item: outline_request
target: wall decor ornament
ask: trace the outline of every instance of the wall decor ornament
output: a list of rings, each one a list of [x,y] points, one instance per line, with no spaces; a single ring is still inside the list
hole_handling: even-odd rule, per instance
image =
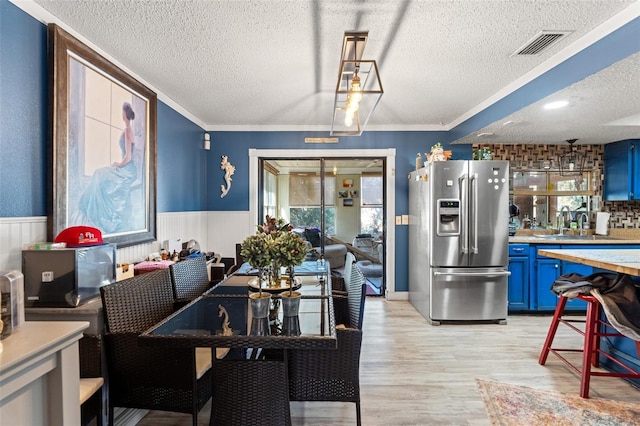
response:
[[[235,167],[228,160],[228,156],[224,155],[223,154],[221,162],[221,169],[225,171],[224,177],[226,184],[226,188],[225,185],[221,185],[221,198],[225,197],[229,191],[231,187],[231,183],[232,179],[231,177],[235,171]]]
[[[63,230],[74,225],[92,226],[101,230],[104,241],[117,244],[119,248],[156,240],[156,141],[157,95],[139,82],[55,24],[48,24],[49,85],[51,104],[49,115],[51,141],[48,154],[48,173],[50,177],[47,190],[48,217],[47,226],[47,237],[50,242]]]

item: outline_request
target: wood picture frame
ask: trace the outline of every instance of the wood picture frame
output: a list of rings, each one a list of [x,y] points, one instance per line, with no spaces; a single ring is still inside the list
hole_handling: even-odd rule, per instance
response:
[[[50,110],[49,119],[50,139],[48,157],[49,171],[47,236],[50,242],[64,229],[71,226],[84,225],[100,229],[104,240],[124,247],[156,240],[156,149],[157,95],[145,86],[55,24],[48,24],[49,86]]]

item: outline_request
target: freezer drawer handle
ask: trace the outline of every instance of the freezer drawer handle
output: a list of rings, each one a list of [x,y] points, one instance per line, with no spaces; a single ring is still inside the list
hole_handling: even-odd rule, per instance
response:
[[[434,276],[448,275],[467,276],[510,276],[512,272],[508,271],[502,271],[498,272],[476,272],[458,273],[434,272]]]

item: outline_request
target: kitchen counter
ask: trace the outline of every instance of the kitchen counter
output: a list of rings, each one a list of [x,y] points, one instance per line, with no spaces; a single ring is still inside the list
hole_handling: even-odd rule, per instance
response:
[[[636,276],[640,276],[640,250],[635,249],[625,250],[606,249],[593,252],[586,250],[571,250],[563,249],[561,250],[540,250],[539,254],[549,257],[562,260],[566,260],[616,272],[628,274]]]
[[[632,228],[610,228],[608,236],[598,235],[594,235],[593,229],[587,231],[587,235],[579,235],[577,230],[567,230],[564,235],[557,235],[556,230],[542,229],[518,229],[515,236],[509,236],[509,243],[551,244],[555,245],[564,244],[569,244],[590,245],[594,244],[611,245],[621,244],[623,245],[640,244],[640,229]]]
[[[42,322],[26,321],[22,326],[0,343],[0,417],[5,423],[18,424],[78,425],[81,420],[79,402],[79,356],[78,341],[89,324],[85,322]]]
[[[509,236],[509,243],[524,243],[547,244],[551,244],[555,245],[562,244],[580,244],[587,245],[600,244],[605,245],[636,244],[640,244],[640,238],[624,238],[618,237],[596,236],[591,235],[579,236],[565,235],[560,238],[554,237],[550,235],[546,236],[524,235]]]

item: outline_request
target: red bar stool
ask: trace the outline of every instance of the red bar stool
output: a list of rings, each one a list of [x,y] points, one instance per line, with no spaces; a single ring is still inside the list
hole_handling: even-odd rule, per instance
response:
[[[550,352],[554,354],[581,377],[580,396],[584,398],[589,398],[589,386],[591,376],[602,376],[640,379],[640,372],[633,369],[600,349],[600,337],[604,336],[625,337],[616,331],[609,332],[605,330],[613,328],[609,323],[601,319],[602,309],[600,302],[594,296],[584,295],[578,295],[579,299],[587,302],[587,310],[586,319],[574,319],[562,317],[568,299],[564,296],[560,296],[539,360],[539,365],[544,365]],[[560,322],[584,336],[584,345],[582,349],[564,349],[551,347]],[[599,372],[591,371],[592,367],[599,367],[599,355],[604,356],[628,372],[629,373],[615,372]],[[583,352],[582,369],[579,369],[562,355],[561,352]],[[573,325],[573,323],[585,323],[584,331]],[[640,341],[635,341],[637,351],[640,358]]]

